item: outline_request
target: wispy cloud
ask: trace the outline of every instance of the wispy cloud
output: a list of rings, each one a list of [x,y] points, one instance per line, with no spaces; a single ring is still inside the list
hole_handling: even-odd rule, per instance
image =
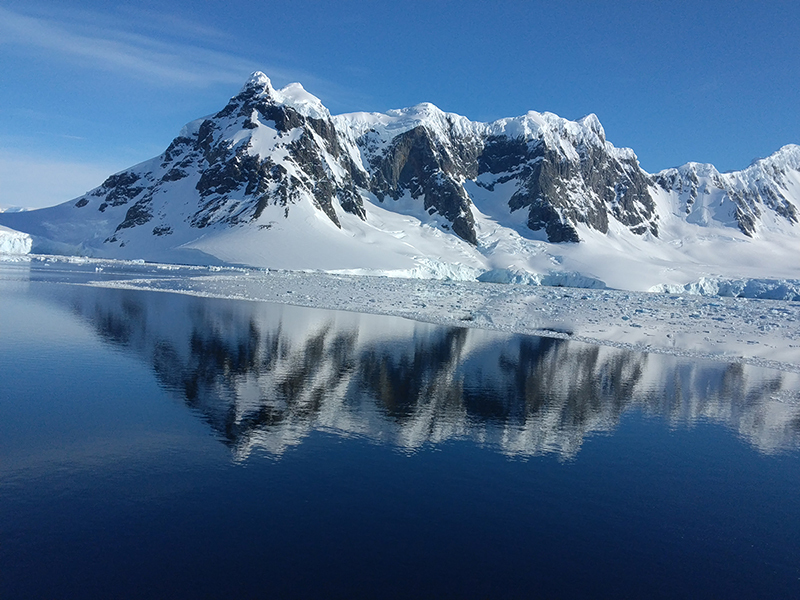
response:
[[[28,48],[34,48],[82,63],[82,66],[119,72],[157,84],[174,84],[203,86],[219,83],[241,83],[243,74],[258,68],[251,61],[235,55],[186,42],[166,41],[127,31],[122,27],[91,27],[91,22],[85,24],[23,14],[0,8],[0,43]],[[191,31],[192,23],[182,23],[183,31]],[[204,35],[195,25],[195,34]]]
[[[183,36],[188,39],[197,38],[227,43],[235,42],[236,36],[226,31],[197,21],[183,14],[171,13],[160,10],[159,11],[132,5],[123,4],[115,7],[127,22],[132,21],[145,28],[174,36]]]
[[[33,4],[23,12],[0,7],[0,49],[4,46],[19,49],[27,53],[40,52],[49,61],[71,61],[87,71],[101,70],[159,87],[186,86],[207,87],[219,84],[240,86],[252,71],[261,70],[267,73],[277,86],[298,81],[335,110],[360,110],[370,99],[369,95],[343,86],[311,70],[289,66],[294,58],[284,50],[268,49],[259,46],[257,40],[244,44],[260,58],[255,60],[226,51],[225,47],[243,47],[242,40],[234,34],[184,16],[123,5],[109,12],[48,8],[47,12]],[[264,63],[263,55],[271,56],[271,62]]]

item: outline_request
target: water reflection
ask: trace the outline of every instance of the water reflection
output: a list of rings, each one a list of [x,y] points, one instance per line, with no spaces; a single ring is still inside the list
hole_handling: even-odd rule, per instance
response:
[[[105,340],[136,353],[151,364],[161,382],[201,415],[240,460],[257,448],[277,456],[316,429],[360,435],[409,450],[450,439],[467,438],[511,455],[530,456],[553,451],[566,458],[575,456],[588,434],[614,430],[624,412],[636,408],[684,426],[705,419],[728,426],[761,451],[769,453],[797,446],[800,438],[799,376],[745,365],[691,360],[561,340],[428,325],[401,319],[169,294],[73,287],[68,300],[73,311],[91,323]]]

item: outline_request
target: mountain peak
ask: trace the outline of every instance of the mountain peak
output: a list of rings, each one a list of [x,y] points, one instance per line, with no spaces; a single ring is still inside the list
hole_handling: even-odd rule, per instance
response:
[[[317,97],[306,91],[300,83],[291,83],[280,89],[275,90],[269,77],[261,71],[254,71],[235,98],[239,99],[248,98],[269,97],[274,104],[287,106],[304,116],[316,119],[327,119],[331,116],[328,110]]]
[[[602,142],[606,141],[604,129],[596,114],[591,113],[578,120],[578,123],[588,128],[596,134],[600,138]]]
[[[386,112],[386,115],[401,122],[418,123],[426,122],[443,118],[447,115],[435,105],[429,102],[423,102],[409,107],[397,109],[391,109]]]
[[[242,88],[240,92],[244,92],[248,90],[254,89],[261,92],[273,92],[271,81],[267,75],[260,71],[254,71],[251,75]]]
[[[794,144],[787,144],[782,147],[772,154],[764,158],[758,158],[752,161],[750,167],[760,164],[772,166],[785,166],[796,170],[800,170],[800,145]]]
[[[304,89],[300,83],[291,83],[272,94],[276,101],[293,108],[302,115],[316,119],[326,119],[331,117],[330,112],[323,104],[321,100]]]

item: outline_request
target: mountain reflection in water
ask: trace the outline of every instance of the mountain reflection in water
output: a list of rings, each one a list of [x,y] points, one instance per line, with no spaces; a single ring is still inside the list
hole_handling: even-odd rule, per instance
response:
[[[799,376],[750,366],[642,353],[563,340],[430,325],[397,318],[159,293],[75,287],[69,299],[74,312],[90,322],[104,339],[125,348],[151,363],[160,381],[203,417],[238,459],[244,459],[256,448],[277,456],[316,429],[363,436],[408,450],[452,439],[468,439],[510,455],[529,456],[554,452],[567,459],[576,455],[587,434],[613,431],[625,411],[638,409],[688,427],[702,419],[726,425],[764,453],[796,447],[800,438]]]

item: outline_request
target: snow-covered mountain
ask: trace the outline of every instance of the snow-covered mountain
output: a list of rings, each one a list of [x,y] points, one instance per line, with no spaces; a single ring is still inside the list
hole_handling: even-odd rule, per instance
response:
[[[331,116],[320,100],[295,83],[277,91],[265,75],[256,72],[219,113],[187,124],[162,155],[109,177],[101,186],[72,201],[48,209],[0,215],[0,224],[33,235],[34,251],[198,263],[236,263],[276,268],[337,270],[413,276],[475,278],[491,281],[543,282],[645,289],[657,284],[684,284],[703,276],[798,278],[797,257],[800,246],[800,146],[789,146],[737,173],[720,173],[712,166],[693,163],[651,175],[641,169],[633,150],[613,147],[594,114],[573,122],[549,113],[535,113],[481,124],[426,104],[384,113],[359,113]]]

